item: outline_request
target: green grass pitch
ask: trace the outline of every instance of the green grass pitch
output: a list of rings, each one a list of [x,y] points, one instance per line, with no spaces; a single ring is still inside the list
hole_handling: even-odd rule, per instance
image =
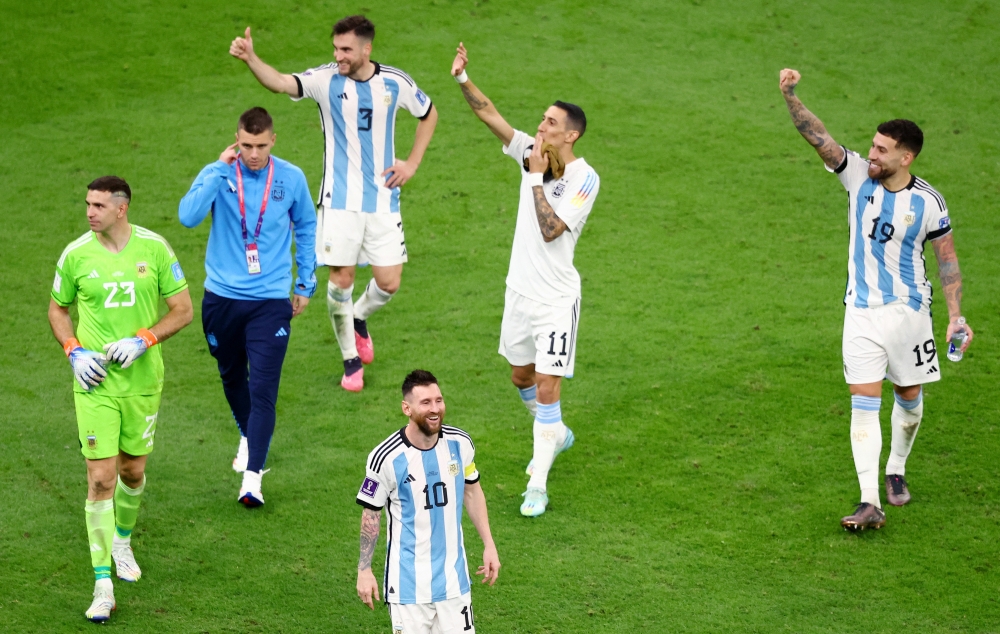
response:
[[[261,104],[276,116],[277,154],[303,167],[315,193],[322,152],[316,108],[270,94],[227,51],[230,40],[251,24],[260,56],[287,73],[330,60],[329,30],[336,18],[364,10],[378,26],[374,59],[406,69],[436,102],[441,121],[422,166],[402,195],[410,257],[400,294],[370,322],[379,354],[360,396],[339,389],[340,365],[321,292],[293,326],[265,487],[268,505],[250,513],[235,502],[240,479],[228,467],[238,440],[198,320],[165,345],[167,376],[157,438],[134,544],[144,575],[138,585],[116,584],[118,608],[107,629],[134,632],[388,632],[387,610],[367,611],[354,594],[360,509],[354,502],[367,452],[402,423],[397,387],[408,370],[423,366],[439,375],[450,422],[472,433],[503,567],[498,585],[473,590],[480,632],[1000,632],[998,340],[1000,161],[1000,7],[993,2],[720,0],[605,2],[462,0],[356,4],[331,2],[0,1],[0,180],[4,186],[0,303],[0,631],[90,632],[83,615],[93,587],[84,524],[85,469],[77,448],[69,369],[44,319],[54,264],[64,245],[84,231],[84,185],[99,174],[118,173],[133,185],[132,221],[165,235],[177,251],[200,306],[207,225],[188,231],[176,219],[177,204],[198,171],[230,143],[240,111]],[[839,365],[847,232],[844,191],[792,127],[778,90],[778,70],[787,66],[803,71],[799,94],[841,143],[864,152],[879,121],[906,116],[923,125],[928,140],[913,170],[939,189],[949,202],[965,284],[964,310],[978,336],[964,362],[943,366],[944,379],[927,388],[924,424],[908,466],[914,503],[889,512],[884,530],[852,536],[837,525],[858,498],[848,438],[850,403]],[[584,291],[577,375],[563,387],[563,413],[579,439],[551,472],[549,513],[531,522],[518,515],[532,428],[496,349],[517,199],[518,171],[467,107],[447,71],[460,39],[471,52],[470,75],[516,128],[532,131],[545,107],[558,98],[582,104],[591,124],[578,149],[602,176],[602,190],[576,253]],[[400,115],[399,155],[408,152],[415,120]],[[468,561],[476,567],[482,545],[467,522]],[[884,461],[888,446],[888,391],[883,401]],[[939,298],[935,333],[943,346],[943,300]]]

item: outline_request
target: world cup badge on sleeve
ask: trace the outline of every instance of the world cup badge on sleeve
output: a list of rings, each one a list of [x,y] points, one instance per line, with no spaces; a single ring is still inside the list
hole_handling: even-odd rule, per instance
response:
[[[364,481],[360,490],[360,493],[370,498],[374,498],[380,484],[372,478],[366,477]]]

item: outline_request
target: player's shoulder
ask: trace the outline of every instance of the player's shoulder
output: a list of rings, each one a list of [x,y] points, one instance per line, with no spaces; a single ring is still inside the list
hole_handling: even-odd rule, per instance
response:
[[[58,268],[63,268],[67,261],[73,253],[90,243],[95,239],[95,235],[92,231],[88,231],[69,243],[64,249],[61,254],[57,264]]]
[[[305,174],[303,170],[293,163],[284,159],[272,155],[274,159],[276,167],[279,169],[290,173],[296,177],[305,180]]]
[[[383,64],[379,64],[379,71],[382,75],[393,78],[399,78],[411,87],[416,87],[415,81],[407,73],[400,69],[395,67]]]
[[[926,198],[932,199],[943,212],[947,207],[943,196],[932,186],[928,182],[921,178],[914,176],[912,190]]]
[[[339,74],[339,65],[334,61],[312,68],[308,69],[299,73],[295,73],[295,75],[302,77],[327,76]]]
[[[465,431],[457,427],[446,425],[441,425],[441,431],[444,438],[454,440],[465,441],[475,449],[474,443],[470,435]]]
[[[173,257],[174,253],[167,240],[161,235],[143,227],[136,225],[132,225],[134,231],[133,236],[145,244],[146,248],[159,249],[165,249],[168,254]]]
[[[391,456],[395,455],[406,448],[406,446],[400,429],[389,436],[372,450],[368,455],[367,464],[368,469],[376,473],[380,473]]]

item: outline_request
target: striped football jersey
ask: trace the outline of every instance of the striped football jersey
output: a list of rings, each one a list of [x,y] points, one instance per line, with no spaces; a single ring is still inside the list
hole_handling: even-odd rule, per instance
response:
[[[470,591],[470,580],[464,548],[462,518],[465,485],[478,482],[479,475],[474,462],[475,448],[469,435],[456,427],[443,426],[434,449],[424,450],[412,446],[403,429],[393,434],[369,454],[365,478],[357,496],[357,504],[378,511],[388,505],[388,531],[383,594],[387,603],[406,604],[432,603],[460,597]]]
[[[432,106],[430,98],[419,89],[410,76],[398,69],[375,63],[375,74],[367,81],[356,81],[340,74],[335,62],[294,75],[301,87],[301,96],[292,100],[307,98],[317,101],[325,142],[323,178],[317,203],[327,208],[370,213],[399,213],[399,188],[387,189],[382,173],[395,164],[394,139],[396,113],[401,107],[420,119],[427,117]]]
[[[848,258],[848,280],[844,302],[860,308],[875,307],[901,301],[916,311],[929,313],[932,289],[925,270],[924,247],[926,241],[940,238],[951,231],[947,207],[942,196],[924,180],[913,176],[905,188],[896,192],[887,191],[879,181],[868,177],[869,162],[856,153],[845,148],[845,159],[834,171],[849,194],[849,214],[850,238]]]

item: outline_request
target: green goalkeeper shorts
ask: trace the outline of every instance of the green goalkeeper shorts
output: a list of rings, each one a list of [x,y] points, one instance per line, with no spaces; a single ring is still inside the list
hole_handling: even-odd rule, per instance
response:
[[[121,452],[135,456],[147,455],[152,452],[161,395],[108,396],[76,391],[74,396],[82,454],[88,459],[95,460],[117,456]]]

